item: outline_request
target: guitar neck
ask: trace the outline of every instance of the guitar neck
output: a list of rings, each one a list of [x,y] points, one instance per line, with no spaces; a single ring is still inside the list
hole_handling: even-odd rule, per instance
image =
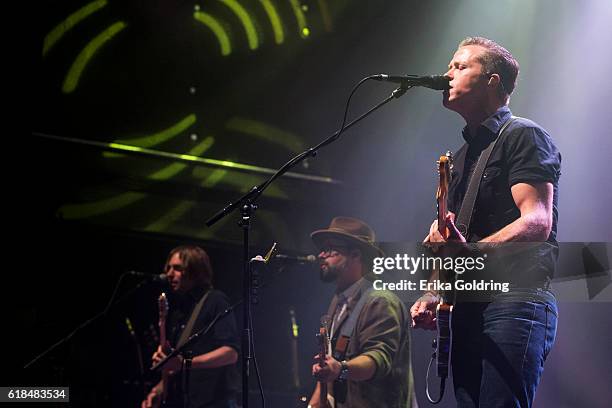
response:
[[[166,328],[166,320],[168,312],[168,302],[165,293],[162,293],[160,296],[158,301],[159,305],[159,318],[158,322],[159,332],[160,345],[162,349],[166,348],[167,341]]]
[[[160,346],[164,349],[167,342],[166,329],[166,324],[165,319],[160,319],[159,322],[159,332]]]
[[[445,214],[447,213],[447,208],[446,203],[439,203],[438,208],[438,230],[443,237],[447,239],[447,226]]]
[[[319,366],[323,367],[325,365],[325,361],[327,353],[327,337],[325,332],[320,335],[322,336],[319,353]],[[327,402],[327,383],[324,381],[320,381],[321,399],[325,399]]]
[[[438,207],[437,215],[438,227],[438,231],[446,240],[449,236],[449,231],[447,227],[446,216],[448,210],[446,197],[445,193],[438,198],[437,209]]]
[[[448,238],[450,234],[447,227],[446,218],[448,211],[448,192],[451,175],[451,168],[452,156],[450,152],[447,152],[447,154],[440,157],[438,164],[439,181],[436,195],[437,211],[438,230],[442,236],[446,239]]]
[[[322,368],[325,364],[325,360],[328,352],[328,346],[329,338],[328,340],[327,330],[325,327],[321,327],[319,333],[319,354],[318,363]],[[323,408],[329,407],[328,400],[328,384],[324,381],[319,381],[319,406]]]

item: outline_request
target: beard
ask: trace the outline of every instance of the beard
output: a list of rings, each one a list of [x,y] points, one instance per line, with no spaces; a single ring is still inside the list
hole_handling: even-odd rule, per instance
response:
[[[338,274],[337,273],[337,268],[330,268],[322,269],[322,267],[319,271],[319,276],[321,281],[325,283],[329,283],[334,282],[337,278]]]
[[[327,265],[327,263],[325,268],[321,267],[319,271],[319,276],[321,281],[326,283],[330,283],[335,282],[343,269],[346,268],[346,261],[338,264],[332,265]]]

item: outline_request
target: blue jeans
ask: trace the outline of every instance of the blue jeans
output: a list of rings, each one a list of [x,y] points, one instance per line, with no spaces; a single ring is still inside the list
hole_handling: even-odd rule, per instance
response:
[[[555,299],[551,292],[543,289],[513,289],[509,292],[495,295],[490,303],[465,302],[454,305],[452,319],[453,337],[451,363],[456,400],[459,408],[476,407],[490,408],[531,407],[543,370],[544,362],[555,340],[558,312]]]

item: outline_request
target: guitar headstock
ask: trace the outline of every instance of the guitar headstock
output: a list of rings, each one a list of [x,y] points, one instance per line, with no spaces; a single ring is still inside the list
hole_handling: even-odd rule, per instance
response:
[[[327,338],[328,334],[329,321],[330,319],[329,315],[326,314],[321,317],[320,321],[319,336],[322,337]]]
[[[165,292],[162,292],[159,297],[158,299],[159,311],[159,316],[160,320],[164,320],[167,316],[169,307],[168,306],[168,301]]]
[[[453,155],[451,151],[447,151],[443,156],[442,154],[437,162],[439,178],[439,187],[445,190],[447,190],[451,180],[451,174],[453,166]]]
[[[319,344],[319,363],[323,364],[325,360],[325,356],[328,351],[329,340],[328,335],[329,316],[327,314],[322,316],[320,320],[320,324],[319,333],[317,333],[317,336]]]

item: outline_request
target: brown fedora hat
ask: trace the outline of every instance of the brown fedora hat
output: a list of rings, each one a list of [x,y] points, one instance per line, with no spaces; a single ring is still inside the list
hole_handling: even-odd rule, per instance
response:
[[[326,229],[317,230],[311,233],[311,237],[314,243],[319,249],[323,248],[328,239],[340,239],[354,245],[362,250],[364,254],[371,257],[384,256],[384,252],[375,245],[375,234],[371,227],[361,220],[349,217],[339,216],[332,219],[330,226]]]

